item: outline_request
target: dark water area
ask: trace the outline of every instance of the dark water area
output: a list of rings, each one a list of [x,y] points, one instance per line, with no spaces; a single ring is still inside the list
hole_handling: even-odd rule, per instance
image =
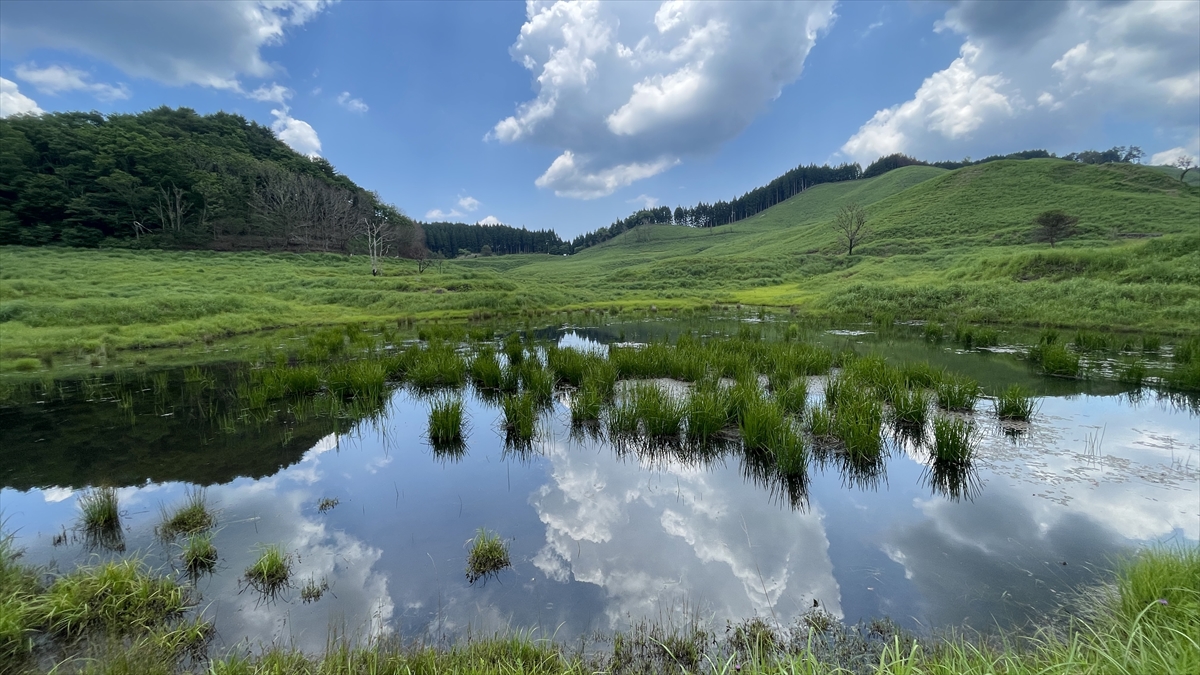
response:
[[[579,433],[570,423],[571,391],[558,390],[530,448],[506,447],[499,405],[465,388],[466,450],[460,455],[438,454],[425,439],[432,396],[405,387],[389,391],[376,406],[236,415],[233,404],[215,394],[237,368],[179,369],[60,383],[27,400],[14,399],[0,408],[0,511],[26,561],[65,571],[96,560],[137,554],[165,573],[178,573],[179,544],[156,537],[163,510],[183,502],[188,490],[202,485],[217,514],[218,569],[197,581],[201,611],[216,622],[218,647],[279,641],[312,651],[324,647],[331,628],[355,635],[451,636],[533,628],[562,640],[625,628],[643,618],[680,623],[695,618],[715,626],[755,616],[786,625],[817,605],[849,623],[885,615],[912,629],[1020,627],[1058,609],[1079,586],[1102,581],[1116,558],[1141,545],[1200,542],[1200,424],[1194,404],[1147,390],[1140,394],[1103,377],[1075,380],[1042,377],[1005,350],[973,351],[865,329],[813,333],[810,340],[902,361],[921,360],[975,377],[990,392],[1017,382],[1036,393],[1038,410],[1030,422],[1000,425],[985,397],[972,413],[980,433],[976,460],[960,476],[937,475],[926,450],[887,432],[885,460],[868,471],[814,456],[802,485],[769,480],[741,450],[695,458]],[[649,321],[530,331],[543,342],[596,350],[611,342],[646,342],[697,328],[680,322]],[[117,486],[122,514],[122,552],[97,548],[75,529],[82,490],[95,485]],[[267,544],[278,544],[295,556],[294,588],[269,601],[242,587],[241,574]],[[514,567],[473,585],[464,576],[468,540],[483,526],[508,540]],[[298,587],[308,580],[328,582],[329,592],[316,602],[302,603]],[[746,326],[711,322],[698,329],[715,335]],[[809,400],[821,400],[825,377],[809,379]],[[337,498],[337,506],[321,510],[320,500]]]

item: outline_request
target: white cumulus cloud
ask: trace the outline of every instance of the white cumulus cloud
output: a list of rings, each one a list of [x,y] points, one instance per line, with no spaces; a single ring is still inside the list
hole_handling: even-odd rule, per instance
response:
[[[435,208],[426,212],[425,219],[431,221],[448,220],[446,219],[461,217],[465,215],[452,208],[450,211],[442,211],[441,209]]]
[[[90,75],[84,71],[68,66],[55,65],[39,68],[33,63],[17,65],[14,71],[18,78],[33,85],[40,92],[51,95],[72,91],[88,91],[101,101],[110,101],[129,98],[129,91],[124,84],[114,86],[106,83],[90,82]]]
[[[298,153],[305,155],[311,158],[320,156],[321,144],[316,130],[307,122],[293,118],[290,114],[288,108],[285,106],[280,109],[275,109],[270,112],[276,118],[271,127],[277,137]]]
[[[365,113],[369,110],[369,106],[359,98],[352,98],[349,92],[343,91],[336,99],[339,105],[354,113]]]
[[[463,196],[458,201],[458,206],[468,212],[472,212],[478,209],[481,203],[476,199],[470,196]]]
[[[41,47],[78,51],[109,62],[131,76],[144,77],[172,85],[195,85],[241,91],[240,76],[267,77],[277,70],[262,56],[261,49],[282,42],[288,29],[305,24],[331,4],[334,0],[226,0],[222,2],[175,0],[171,2],[34,2],[6,3],[0,18],[0,38],[7,54],[17,54]]]
[[[32,99],[21,93],[17,84],[10,80],[0,77],[0,118],[6,118],[14,115],[27,114],[41,115],[44,111]]]
[[[273,102],[280,105],[285,105],[287,100],[293,96],[293,90],[273,82],[270,86],[263,85],[246,95],[253,100],[264,102]]]
[[[746,128],[785,87],[800,76],[807,53],[834,18],[832,3],[687,2],[672,0],[663,3],[527,2],[527,19],[509,53],[534,75],[535,98],[518,105],[514,114],[496,123],[486,138],[504,143],[527,142],[555,148],[562,152],[534,183],[561,196],[588,199],[604,196],[636,181],[661,173],[689,156],[711,152]]]
[[[490,215],[478,221],[477,224],[482,225],[497,225],[502,224],[502,221],[492,215]]]
[[[1195,31],[1200,22],[1200,3],[1160,1],[1099,3],[1082,1],[1003,3],[966,0],[955,3],[935,26],[938,31],[953,31],[965,38],[960,57],[925,81],[911,99],[876,113],[840,148],[843,154],[864,163],[887,153],[903,152],[926,159],[950,159],[967,154],[985,154],[1086,143],[1087,134],[1113,115],[1149,123],[1158,137],[1183,145],[1197,134],[1200,117],[1200,42]]]

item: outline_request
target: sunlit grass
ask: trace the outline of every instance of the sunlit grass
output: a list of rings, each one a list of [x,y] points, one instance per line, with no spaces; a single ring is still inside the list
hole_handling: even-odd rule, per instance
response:
[[[205,489],[201,488],[189,488],[186,493],[184,503],[170,512],[164,511],[161,523],[158,528],[159,535],[165,538],[172,538],[181,534],[191,534],[212,528],[215,523],[215,517],[207,502]]]
[[[293,558],[291,554],[285,552],[282,547],[276,544],[272,544],[262,547],[257,558],[253,564],[244,571],[243,580],[247,585],[264,597],[273,598],[286,589],[291,587],[291,580],[293,564]]]
[[[475,536],[470,542],[470,547],[467,560],[466,575],[468,582],[473,584],[478,580],[494,576],[512,566],[507,544],[496,533],[480,528]]]

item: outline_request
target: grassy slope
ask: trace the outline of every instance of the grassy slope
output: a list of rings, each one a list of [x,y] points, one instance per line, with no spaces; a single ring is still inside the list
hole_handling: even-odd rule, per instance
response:
[[[570,258],[530,255],[453,261],[419,275],[411,261],[390,261],[379,279],[369,276],[366,259],[332,255],[184,252],[137,252],[8,247],[0,250],[0,356],[7,359],[64,351],[171,344],[268,327],[428,316],[464,316],[474,313],[585,306],[693,306],[723,301],[796,307],[818,313],[894,314],[898,317],[1194,332],[1200,321],[1200,192],[1157,170],[1127,165],[1085,166],[1055,160],[999,161],[951,172],[929,167],[906,167],[869,180],[821,185],[745,221],[705,230],[668,226],[642,227]],[[838,208],[852,200],[867,206],[873,236],[852,259],[842,255],[829,225]],[[1079,235],[1055,249],[1028,242],[1035,214],[1054,207],[1079,216]],[[1126,234],[1156,234],[1162,237],[1131,239]]]

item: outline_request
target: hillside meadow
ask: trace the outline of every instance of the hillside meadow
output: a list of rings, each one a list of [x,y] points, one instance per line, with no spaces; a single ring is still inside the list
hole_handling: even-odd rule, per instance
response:
[[[463,319],[571,309],[703,309],[728,302],[773,307],[818,317],[889,317],[1018,325],[1192,333],[1200,322],[1200,191],[1160,171],[1133,165],[1084,165],[1049,159],[995,162],[952,171],[920,166],[905,167],[871,179],[820,185],[751,218],[721,227],[642,226],[573,256],[518,255],[450,260],[419,273],[414,260],[385,259],[380,277],[372,277],[367,257],[337,254],[239,253],[0,247],[0,357],[9,369],[16,360],[106,350],[179,345],[272,328],[403,319]],[[845,256],[831,226],[836,211],[851,201],[867,207],[870,237],[853,256]],[[1076,235],[1055,247],[1031,242],[1034,216],[1058,208],[1080,218]]]

